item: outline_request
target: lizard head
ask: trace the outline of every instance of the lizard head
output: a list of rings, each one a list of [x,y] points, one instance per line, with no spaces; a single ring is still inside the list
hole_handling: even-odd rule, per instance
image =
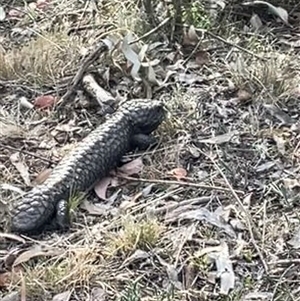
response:
[[[164,119],[166,114],[166,111],[162,102],[157,100],[145,99],[137,99],[131,100],[126,102],[122,107],[128,114],[130,121],[135,128],[139,130],[137,131],[144,134],[149,134],[157,128]]]

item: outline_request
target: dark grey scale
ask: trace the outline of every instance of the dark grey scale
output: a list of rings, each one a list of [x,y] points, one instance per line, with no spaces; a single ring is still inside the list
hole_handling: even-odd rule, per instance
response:
[[[68,207],[67,201],[71,192],[83,191],[87,189],[97,181],[108,174],[108,172],[117,166],[121,159],[127,152],[136,148],[145,149],[155,142],[149,134],[156,129],[163,120],[165,115],[165,111],[162,103],[158,101],[142,100],[134,100],[126,103],[113,115],[103,124],[90,133],[87,137],[56,166],[47,180],[41,185],[34,188],[23,198],[15,203],[11,215],[11,231],[17,233],[30,235],[31,234],[37,234],[45,230],[50,230],[57,229],[61,230],[69,228]]]

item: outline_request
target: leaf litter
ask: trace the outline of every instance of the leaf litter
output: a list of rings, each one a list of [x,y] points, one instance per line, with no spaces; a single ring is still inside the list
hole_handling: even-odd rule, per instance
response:
[[[198,299],[204,297],[211,299],[223,294],[235,300],[261,299],[287,299],[286,288],[293,294],[299,286],[295,277],[299,272],[296,262],[299,243],[296,213],[299,171],[297,167],[299,159],[299,135],[295,121],[299,119],[297,70],[298,58],[293,52],[277,54],[269,40],[279,48],[278,41],[283,41],[285,26],[290,24],[290,12],[285,5],[272,5],[265,1],[254,1],[251,5],[236,3],[236,10],[253,8],[257,15],[244,16],[239,34],[222,32],[219,36],[203,28],[204,24],[186,27],[182,41],[173,45],[167,37],[172,29],[168,22],[141,40],[134,27],[120,33],[109,27],[124,28],[118,15],[111,11],[107,30],[111,35],[102,42],[108,45],[108,56],[102,55],[85,73],[85,79],[91,79],[98,96],[88,93],[84,86],[75,86],[74,97],[60,109],[56,109],[56,99],[65,93],[82,63],[81,56],[62,68],[54,68],[49,73],[55,85],[31,83],[21,86],[26,79],[18,76],[4,83],[3,97],[0,101],[0,145],[15,147],[14,151],[4,148],[0,155],[1,179],[1,204],[6,204],[27,186],[41,184],[63,153],[82,138],[105,117],[99,102],[104,94],[116,102],[148,96],[162,99],[169,108],[168,119],[157,132],[160,142],[154,150],[146,151],[142,161],[133,154],[128,155],[133,160],[113,172],[94,187],[93,193],[85,198],[75,215],[71,231],[64,234],[57,233],[40,237],[38,241],[49,248],[48,254],[36,246],[36,242],[25,237],[17,237],[5,232],[5,224],[1,222],[1,268],[4,257],[8,266],[15,262],[22,267],[22,283],[12,283],[11,288],[21,290],[28,300],[61,298],[66,299],[82,299],[82,294],[96,300],[110,299],[113,295],[123,295],[125,287],[136,281],[146,298],[159,291],[163,296],[172,290],[174,300],[181,300],[186,293]],[[5,51],[9,53],[8,45],[27,43],[38,34],[31,30],[34,23],[48,29],[50,20],[62,21],[62,12],[67,23],[69,37],[86,35],[84,45],[71,42],[83,58],[99,40],[89,28],[90,22],[86,15],[97,14],[97,10],[71,1],[59,5],[51,1],[35,1],[30,7],[32,20],[24,27],[20,20],[28,15],[28,8],[2,5],[5,16],[1,25],[10,26],[11,36],[3,35]],[[211,1],[210,13],[217,17],[220,10],[230,19],[241,17],[231,12],[231,4],[220,1]],[[243,192],[241,199],[247,214],[254,221],[249,227],[233,193],[236,189]],[[280,28],[257,8],[261,6],[268,8],[270,12],[281,20]],[[192,182],[220,188],[215,190],[181,185],[187,177]],[[224,179],[205,155],[213,157],[228,181]],[[272,60],[265,65],[257,56],[265,57]],[[132,218],[136,221],[130,227],[124,220]],[[5,279],[12,280],[10,272],[1,274]],[[126,17],[122,13],[125,6],[119,6],[122,22]],[[256,248],[249,234],[251,229],[255,236]],[[290,30],[287,35],[291,39],[298,39]],[[267,276],[262,260],[270,267]],[[60,42],[54,42],[59,49],[65,51]],[[18,97],[11,97],[18,86]],[[19,158],[10,158],[13,153],[19,153]],[[249,42],[249,36],[255,36],[257,40]],[[287,45],[296,48],[296,40]],[[95,193],[95,204],[89,200]],[[284,273],[282,262],[289,270]],[[125,178],[135,175],[135,181]],[[101,25],[98,36],[103,36]],[[175,181],[165,181],[172,176]],[[10,251],[17,245],[17,252]],[[257,250],[261,250],[262,256],[258,256]],[[133,288],[132,295],[139,294]],[[201,18],[205,11],[196,15]],[[68,58],[75,54],[67,53]],[[1,72],[1,90],[3,77]]]

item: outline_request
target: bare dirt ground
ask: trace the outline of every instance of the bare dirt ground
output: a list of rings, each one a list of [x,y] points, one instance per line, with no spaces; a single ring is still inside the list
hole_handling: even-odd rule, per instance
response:
[[[0,300],[273,300],[300,300],[299,158],[299,96],[299,24],[300,8],[298,3],[254,1],[253,5],[242,5],[237,1],[215,3],[170,1],[24,1],[0,1],[0,213],[1,217],[0,254]],[[107,117],[107,106],[86,89],[91,76],[105,91],[104,95],[117,107],[119,103],[134,98],[162,99],[168,111],[168,117],[155,133],[159,141],[155,149],[128,154],[123,158],[128,164],[123,178],[113,178],[115,185],[99,185],[83,197],[71,199],[72,228],[66,233],[48,233],[35,238],[14,235],[9,232],[9,213],[11,201],[44,180],[61,158],[83,138]],[[110,47],[107,51],[96,51],[103,41]],[[76,86],[75,76],[87,62]],[[94,53],[93,61],[87,58]]]

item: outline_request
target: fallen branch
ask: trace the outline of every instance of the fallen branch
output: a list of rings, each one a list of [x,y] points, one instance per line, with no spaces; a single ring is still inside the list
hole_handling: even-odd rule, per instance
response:
[[[83,87],[86,91],[92,97],[96,99],[101,109],[104,114],[111,108],[114,106],[115,102],[115,98],[107,91],[100,87],[94,78],[91,74],[88,74],[83,77],[82,81]]]
[[[142,36],[128,43],[130,45],[131,45],[138,42],[143,39],[151,35],[157,31],[167,23],[170,21],[171,17],[169,17],[164,20],[157,26],[151,30],[146,33]]]
[[[208,157],[215,166],[225,181],[237,202],[240,207],[245,214],[248,230],[252,244],[257,252],[266,273],[268,276],[268,267],[266,262],[265,261],[261,251],[256,242],[253,229],[254,229],[256,234],[259,235],[258,231],[255,227],[251,216],[245,208],[242,201],[241,200],[223,172],[212,157],[208,156],[204,153],[203,154],[207,157]]]
[[[67,91],[57,103],[58,107],[58,108],[65,104],[70,98],[74,93],[76,88],[79,84],[88,68],[88,67],[96,61],[100,54],[106,51],[110,48],[102,39],[100,43],[97,48],[86,57],[81,66],[77,72],[71,83],[71,85],[68,89]]]
[[[142,182],[152,183],[163,184],[176,185],[183,186],[187,186],[201,189],[214,190],[229,192],[232,192],[232,189],[230,189],[218,186],[213,186],[195,183],[181,181],[169,180],[148,179],[131,177],[129,176],[119,176],[118,174],[118,177],[128,180]],[[244,192],[243,191],[235,190],[235,193],[240,194],[244,194]]]
[[[263,61],[267,61],[267,59],[258,55],[243,47],[226,40],[223,38],[217,35],[216,35],[209,31],[204,29],[199,28],[195,28],[196,33],[197,32],[200,32],[208,35],[215,39],[220,41],[223,43],[238,49],[246,53]],[[184,25],[184,27],[188,27],[190,26]]]

